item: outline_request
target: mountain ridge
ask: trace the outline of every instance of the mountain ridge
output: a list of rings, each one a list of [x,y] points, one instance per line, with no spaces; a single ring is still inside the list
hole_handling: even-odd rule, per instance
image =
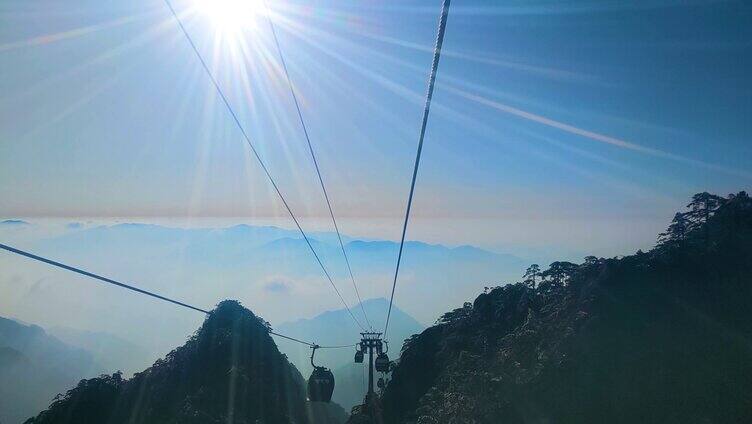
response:
[[[746,395],[752,391],[752,325],[747,315],[752,297],[752,200],[744,191],[724,198],[704,193],[694,195],[688,211],[678,213],[653,250],[615,258],[586,257],[584,263],[554,262],[546,270],[531,265],[522,282],[485,289],[474,301],[444,314],[433,326],[408,339],[379,403],[357,407],[349,422],[355,424],[383,422],[408,424],[456,422],[561,423],[602,422],[627,423],[752,422],[752,404]]]
[[[0,422],[19,422],[27,417],[29,413],[38,411],[47,405],[55,395],[73,385],[81,378],[95,376],[104,370],[90,352],[62,341],[38,325],[23,323],[13,319],[0,317]]]
[[[152,290],[165,292],[178,287],[196,291],[202,298],[219,299],[245,292],[244,302],[266,295],[265,286],[269,281],[279,279],[286,281],[289,291],[294,294],[315,295],[314,301],[329,305],[330,289],[305,242],[288,230],[278,233],[276,227],[264,227],[262,232],[270,231],[274,234],[256,237],[255,229],[249,225],[230,227],[226,229],[187,229],[150,224],[133,224],[103,225],[69,231],[61,235],[55,234],[24,244],[31,252],[136,282],[146,279]],[[463,301],[493,279],[511,277],[523,272],[526,261],[517,257],[464,246],[451,247],[408,240],[405,248],[399,298],[408,312],[422,322],[433,322],[442,311]],[[384,295],[392,275],[399,245],[392,241],[347,240],[346,250],[362,298]],[[348,303],[355,299],[349,276],[336,235],[323,238],[312,232],[311,236],[317,253]],[[422,294],[428,290],[435,292],[441,301],[437,303],[421,302]],[[53,302],[51,291],[40,293],[40,302]],[[222,275],[221,284],[213,287],[202,283]],[[276,321],[281,319],[270,310],[258,309]],[[282,296],[272,299],[275,308],[282,305]],[[121,336],[132,340],[135,335],[124,331]],[[72,285],[72,291],[84,290]]]

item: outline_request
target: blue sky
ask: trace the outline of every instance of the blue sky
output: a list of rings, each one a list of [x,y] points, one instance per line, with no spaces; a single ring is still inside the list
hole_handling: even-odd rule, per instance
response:
[[[453,0],[407,239],[450,246],[473,245],[498,253],[415,244],[407,245],[396,297],[398,306],[425,324],[474,297],[486,286],[515,281],[529,262],[580,261],[584,255],[613,256],[650,248],[671,218],[694,193],[705,190],[722,194],[751,188],[752,8],[751,2],[691,1],[484,2]],[[0,227],[0,241],[207,308],[224,298],[236,298],[276,325],[341,307],[304,245],[282,238],[267,247],[233,224],[293,227],[162,0],[5,1],[0,4],[0,219],[23,218],[32,224]],[[354,239],[398,239],[408,191],[440,1],[270,1],[280,39],[341,230]],[[231,31],[195,8],[195,0],[173,1],[304,228],[314,232],[333,229],[264,17],[251,17],[242,31]],[[0,258],[0,314],[43,325],[110,332],[147,348],[156,359],[191,334],[203,317],[5,253]],[[388,296],[396,248],[369,250],[347,244],[363,299]],[[349,306],[357,302],[334,239],[319,250]],[[157,223],[164,227],[111,225],[131,222]]]
[[[558,2],[543,1],[487,2],[453,1],[414,206],[416,223],[407,237],[451,244],[469,243],[514,253],[523,246],[553,246],[573,255],[583,252],[614,254],[652,245],[655,235],[694,192],[706,190],[723,194],[750,188],[752,84],[752,4],[732,1]],[[273,217],[290,226],[268,185],[162,0],[138,1],[5,1],[0,9],[0,217],[243,217],[243,221]],[[406,199],[440,2],[327,1],[295,2],[271,2],[287,61],[335,208],[349,234],[396,238]],[[326,209],[264,19],[258,15],[239,36],[192,10],[194,1],[175,1],[202,52],[210,61],[233,106],[306,227],[325,228]],[[395,225],[368,225],[383,219]]]

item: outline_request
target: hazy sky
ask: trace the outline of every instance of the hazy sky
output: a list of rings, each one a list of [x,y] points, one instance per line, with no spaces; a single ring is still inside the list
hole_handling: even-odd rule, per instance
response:
[[[408,246],[396,299],[398,306],[427,324],[447,310],[473,299],[485,286],[514,281],[528,262],[626,254],[653,246],[656,236],[693,193],[705,190],[722,194],[750,188],[752,155],[752,1],[493,1],[453,0],[425,144],[408,239],[451,245],[471,244],[519,258],[516,267],[441,260],[438,266]],[[307,251],[288,259],[291,249],[234,252],[239,243],[190,244],[204,254],[186,255],[185,236],[170,236],[158,245],[150,232],[130,243],[98,237],[97,223],[154,222],[169,226],[203,226],[217,230],[240,223],[293,227],[162,0],[5,0],[0,3],[0,219],[23,218],[33,225],[3,227],[1,241],[208,308],[223,298],[236,298],[275,324],[341,307]],[[268,1],[342,232],[356,238],[399,239],[441,2],[436,1]],[[192,0],[174,0],[175,6],[305,229],[331,231],[322,195],[264,17],[235,13],[243,28],[219,24]],[[155,359],[191,335],[204,316],[127,293],[6,253],[0,253],[0,314],[39,324],[110,332],[145,346]],[[353,268],[364,298],[389,296],[394,257],[352,253]],[[357,303],[335,244],[323,256],[349,305]],[[44,217],[52,218],[61,230],[51,232]],[[269,291],[269,284],[281,282],[286,289]]]
[[[408,237],[450,243],[473,243],[502,250],[521,245],[557,246],[572,251],[615,253],[652,244],[655,235],[694,192],[706,190],[724,194],[750,187],[752,111],[752,3],[741,1],[647,1],[641,2],[453,1],[414,206],[416,225]],[[0,217],[110,217],[284,217],[283,211],[162,0],[94,1],[7,1],[0,8]],[[440,1],[270,1],[279,34],[337,215],[342,217],[347,233],[398,237],[415,150]],[[191,1],[174,2],[268,165],[305,225],[321,227],[326,209],[263,16],[251,17],[241,33],[216,24]]]

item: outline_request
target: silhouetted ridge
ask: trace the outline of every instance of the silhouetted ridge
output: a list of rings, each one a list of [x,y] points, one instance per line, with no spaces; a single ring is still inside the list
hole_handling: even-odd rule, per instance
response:
[[[83,381],[76,387],[57,399],[49,408],[26,423],[257,423],[305,423],[317,421],[307,409],[302,377],[279,351],[268,333],[268,324],[235,301],[228,300],[220,303],[199,329],[186,343],[129,380],[123,380],[119,373]]]
[[[506,423],[567,423],[600,422],[623,423],[752,422],[752,322],[749,318],[752,288],[752,200],[743,192],[724,198],[701,193],[694,197],[688,211],[677,214],[683,225],[662,235],[656,249],[621,258],[608,259],[589,257],[581,264],[555,262],[545,271],[534,265],[525,275],[526,282],[489,289],[471,303],[443,315],[434,326],[408,340],[382,398],[385,423],[443,423],[447,422]],[[371,423],[367,416],[352,415],[350,423]]]
[[[18,226],[31,225],[27,222],[22,220],[14,219],[8,219],[6,220],[0,221],[0,225],[11,226]]]

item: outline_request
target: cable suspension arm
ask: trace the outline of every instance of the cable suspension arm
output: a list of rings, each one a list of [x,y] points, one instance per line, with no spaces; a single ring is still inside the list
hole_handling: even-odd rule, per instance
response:
[[[286,77],[289,88],[308,147],[320,184],[324,197],[326,201],[331,219],[337,235],[339,244],[349,273],[350,278],[360,305],[361,310],[368,326],[372,328],[363,304],[351,267],[348,256],[346,252],[334,213],[323,179],[309,135],[302,113],[297,96],[295,92],[282,50],[278,39],[274,23],[271,18],[270,10],[264,0],[267,18],[283,71]]]
[[[365,329],[354,315],[338,289],[312,244],[276,183],[270,172],[251,140],[229,102],[220,86],[197,47],[190,36],[177,13],[169,0],[163,0],[169,9],[190,46],[194,52],[225,106],[242,135],[274,189],[298,229],[323,272],[351,317],[360,328]]]
[[[442,8],[430,74],[429,78],[424,110],[416,155],[407,205],[402,231],[400,244],[391,293],[389,306],[383,334],[386,336],[393,304],[396,286],[403,250],[406,232],[408,225],[415,186],[427,124],[435,82],[446,26],[450,4],[450,0],[443,0]]]

